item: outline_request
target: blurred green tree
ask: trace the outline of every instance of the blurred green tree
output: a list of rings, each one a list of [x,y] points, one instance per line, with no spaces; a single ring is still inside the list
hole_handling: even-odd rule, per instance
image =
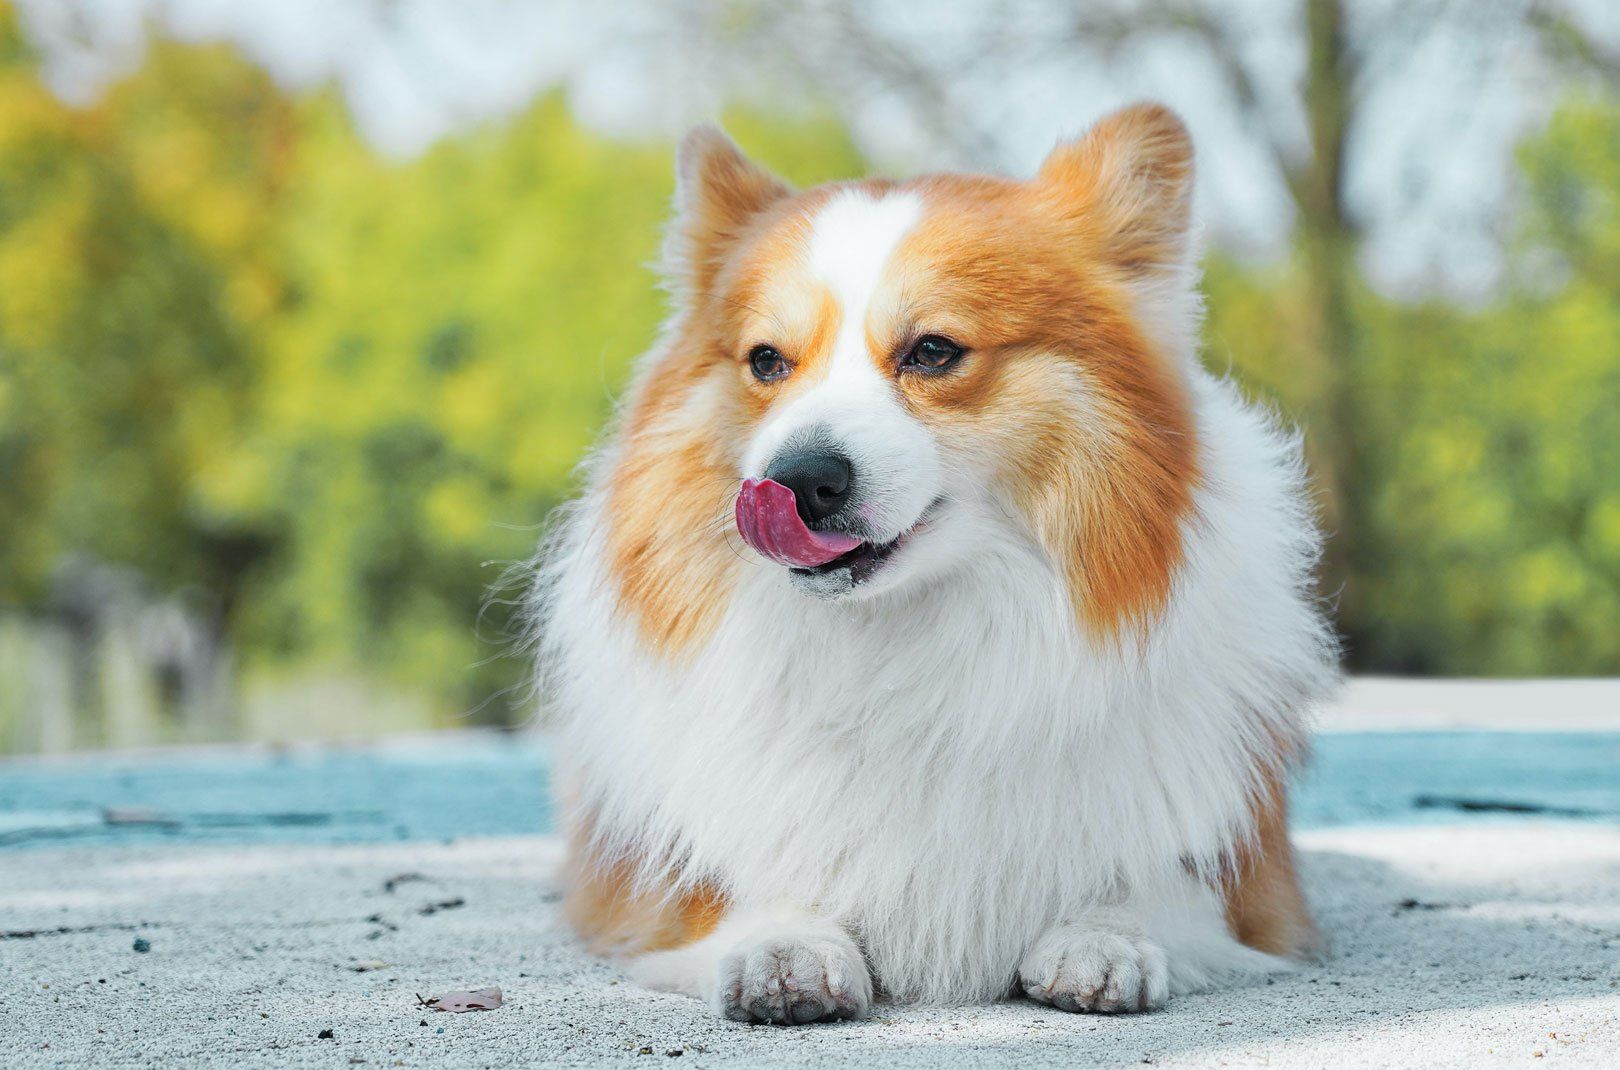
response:
[[[1348,299],[1359,352],[1354,369],[1362,486],[1353,520],[1373,537],[1363,543],[1351,664],[1372,671],[1479,675],[1612,674],[1620,667],[1620,451],[1620,104],[1582,100],[1566,107],[1521,149],[1523,233],[1508,251],[1508,285],[1492,303],[1473,309],[1435,300],[1409,304],[1381,297],[1358,281]],[[1295,262],[1260,269],[1242,268],[1216,254],[1208,264],[1208,350],[1212,364],[1229,366],[1252,388],[1291,414],[1308,413],[1313,389],[1306,272]]]
[[[1386,534],[1388,548],[1368,569],[1367,610],[1379,627],[1367,637],[1369,664],[1424,671],[1488,675],[1613,674],[1620,667],[1620,437],[1620,106],[1612,102],[1574,101],[1522,147],[1523,229],[1510,254],[1510,284],[1505,294],[1483,310],[1460,310],[1434,302],[1416,306],[1382,303],[1365,308],[1369,364],[1363,378],[1369,398],[1370,523]]]
[[[528,671],[519,661],[488,660],[505,629],[507,608],[497,604],[486,617],[487,636],[474,635],[482,593],[508,563],[531,554],[542,516],[570,490],[572,470],[607,417],[632,359],[651,343],[664,310],[652,265],[672,188],[670,146],[619,144],[580,130],[560,96],[546,97],[509,122],[483,128],[403,165],[380,160],[355,133],[338,101],[326,94],[303,107],[300,159],[286,191],[282,240],[299,298],[265,338],[267,361],[259,418],[203,489],[212,509],[282,533],[283,544],[236,624],[253,649],[338,653],[410,684],[446,694],[453,708],[472,709]],[[862,163],[832,123],[774,126],[741,116],[733,123],[760,135],[751,147],[796,178],[859,174]]]
[[[278,144],[291,114],[266,76],[222,51],[160,47],[144,69],[86,112],[68,108],[44,90],[9,11],[0,7],[0,470],[0,602],[38,603],[67,550],[136,566],[162,589],[196,586],[228,601],[259,542],[255,534],[220,525],[198,510],[193,487],[252,406],[255,385],[254,336],[279,305],[280,282],[261,250],[277,177]]]

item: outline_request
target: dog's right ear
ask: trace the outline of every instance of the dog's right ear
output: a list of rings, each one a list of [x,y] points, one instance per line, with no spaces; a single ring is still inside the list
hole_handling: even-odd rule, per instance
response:
[[[793,192],[785,183],[747,158],[719,128],[704,124],[691,130],[680,143],[676,166],[675,213],[664,248],[665,271],[672,283],[690,293],[707,294],[727,253],[759,213]]]

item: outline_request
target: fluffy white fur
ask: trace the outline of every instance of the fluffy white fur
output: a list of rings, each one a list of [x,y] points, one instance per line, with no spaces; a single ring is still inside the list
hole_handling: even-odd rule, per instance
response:
[[[645,649],[602,563],[604,484],[616,447],[609,445],[589,469],[588,486],[545,554],[539,587],[548,698],[559,719],[562,759],[609,850],[675,864],[682,878],[717,882],[735,905],[722,929],[693,947],[644,958],[637,974],[649,983],[710,998],[724,1014],[764,991],[782,954],[834,977],[826,998],[868,1002],[871,982],[845,976],[863,960],[883,992],[902,1002],[1000,999],[1019,986],[1041,999],[1111,983],[1120,1002],[1146,1006],[1238,973],[1283,965],[1232,940],[1208,881],[1250,830],[1250,804],[1279,740],[1300,737],[1299,717],[1336,677],[1333,643],[1309,590],[1318,548],[1296,440],[1200,366],[1192,350],[1197,306],[1186,273],[1164,307],[1187,319],[1159,332],[1179,341],[1196,410],[1201,477],[1169,608],[1145,635],[1099,645],[1081,634],[1062,577],[976,461],[931,438],[919,448],[936,454],[927,486],[906,485],[901,531],[937,496],[948,502],[865,597],[819,600],[794,587],[785,570],[758,560],[730,599],[717,631],[695,655],[671,662]],[[917,459],[908,450],[863,450],[858,426],[851,428],[857,464],[904,466]],[[739,476],[763,461],[764,447],[737,458]],[[1076,378],[1076,412],[1084,413],[1086,384]],[[769,422],[760,434],[781,437],[791,430]]]

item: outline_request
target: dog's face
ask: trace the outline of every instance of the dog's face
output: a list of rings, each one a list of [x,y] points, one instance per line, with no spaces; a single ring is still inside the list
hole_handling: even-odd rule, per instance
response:
[[[916,584],[943,583],[999,540],[1026,539],[1048,554],[1083,623],[1100,630],[1147,618],[1167,597],[1196,469],[1193,429],[1180,368],[1196,320],[1186,250],[1191,149],[1179,121],[1161,108],[1140,107],[1116,114],[1076,142],[1059,146],[1031,182],[960,176],[837,185],[796,194],[748,161],[717,130],[697,130],[683,145],[670,262],[682,306],[670,344],[643,372],[608,491],[610,563],[650,638],[675,646],[702,633],[722,605],[741,561],[735,535],[804,596],[868,600]]]

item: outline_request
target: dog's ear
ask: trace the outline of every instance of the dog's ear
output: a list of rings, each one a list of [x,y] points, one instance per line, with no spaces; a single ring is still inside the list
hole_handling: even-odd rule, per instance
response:
[[[682,141],[677,154],[675,212],[665,244],[665,269],[672,282],[689,293],[708,294],[727,252],[760,213],[792,192],[785,183],[747,158],[719,128],[705,124],[692,129]]]
[[[1044,162],[1036,179],[1060,211],[1084,234],[1092,250],[1131,278],[1149,277],[1184,267],[1190,255],[1191,200],[1193,181],[1193,146],[1185,126],[1171,110],[1157,103],[1139,103],[1110,114],[1079,138],[1057,145]]]

